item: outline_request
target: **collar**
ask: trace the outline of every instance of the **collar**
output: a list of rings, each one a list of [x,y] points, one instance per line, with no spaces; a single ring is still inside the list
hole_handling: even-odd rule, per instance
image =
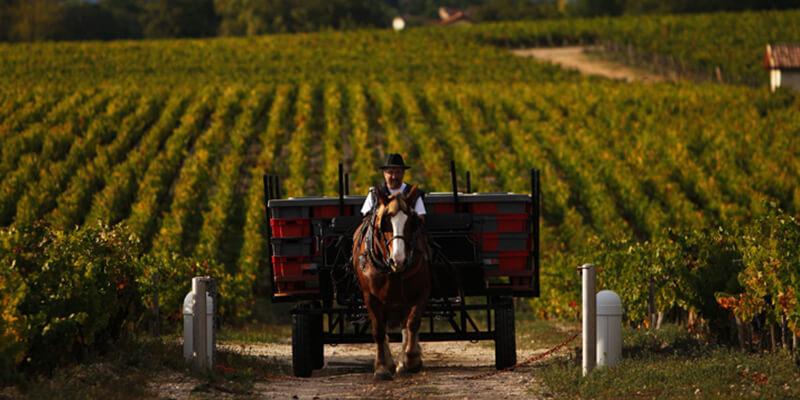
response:
[[[397,189],[390,189],[386,183],[384,181],[384,186],[388,192],[392,195],[399,193],[404,192],[408,185],[404,182],[402,182],[400,187]]]

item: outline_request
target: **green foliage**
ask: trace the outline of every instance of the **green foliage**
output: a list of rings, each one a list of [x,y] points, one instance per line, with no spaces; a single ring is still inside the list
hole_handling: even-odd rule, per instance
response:
[[[641,397],[665,399],[683,399],[692,397],[711,398],[755,398],[776,399],[795,398],[800,394],[795,383],[799,375],[790,356],[785,353],[768,353],[752,354],[710,346],[696,340],[681,327],[667,326],[663,329],[656,331],[629,330],[624,332],[623,353],[625,358],[615,367],[595,369],[586,379],[581,376],[581,367],[571,360],[561,359],[548,366],[539,370],[546,387],[555,392],[555,398],[570,398],[592,399]]]
[[[3,229],[0,233],[0,259],[6,267],[0,270],[1,325],[3,334],[0,338],[0,363],[34,370],[49,369],[62,362],[82,357],[87,351],[103,349],[133,327],[142,311],[137,279],[140,274],[137,255],[138,242],[123,229],[98,225],[71,232],[56,231],[38,224],[31,227]]]
[[[738,276],[739,281],[744,288],[743,294],[755,299],[765,299],[759,309],[753,310],[759,313],[766,312],[769,321],[775,323],[786,317],[790,327],[795,332],[800,332],[800,283],[800,222],[794,217],[773,206],[768,213],[759,218],[758,223],[746,226],[738,244],[742,250],[744,269]],[[744,308],[745,304],[732,304],[734,312]],[[750,321],[753,317],[752,312],[740,319]]]

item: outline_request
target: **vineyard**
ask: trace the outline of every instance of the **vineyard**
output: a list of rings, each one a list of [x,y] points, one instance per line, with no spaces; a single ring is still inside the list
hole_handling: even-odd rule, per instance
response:
[[[568,42],[601,25],[609,28],[610,38],[697,64],[693,51],[716,42],[690,47],[685,42],[649,40],[672,20],[663,16],[646,35],[634,39],[613,26],[634,26],[635,20],[559,22],[558,29],[528,23],[480,26],[475,31],[423,29],[400,34],[372,31],[273,36],[252,39],[17,45],[0,45],[0,70],[7,77],[0,86],[0,226],[0,260],[10,267],[0,270],[0,366],[43,363],[37,352],[59,342],[73,353],[151,321],[156,297],[165,323],[175,323],[191,276],[208,273],[220,279],[221,313],[230,322],[246,318],[256,297],[270,290],[266,275],[266,232],[261,175],[280,174],[286,195],[334,194],[338,161],[352,174],[352,193],[363,193],[379,178],[375,169],[388,151],[400,151],[414,167],[406,178],[430,191],[448,191],[447,161],[454,159],[461,170],[471,170],[473,190],[527,192],[527,168],[542,169],[544,197],[542,297],[527,305],[540,317],[571,318],[578,312],[575,265],[592,260],[601,266],[600,283],[621,293],[629,322],[647,320],[649,293],[658,311],[697,313],[715,324],[733,317],[744,323],[765,312],[772,321],[800,330],[797,287],[800,238],[800,127],[800,98],[793,93],[715,84],[634,85],[578,77],[575,73],[513,57],[479,40],[528,44],[559,29],[572,29]],[[746,15],[761,30],[775,18],[790,31],[777,33],[775,39],[798,40],[799,13]],[[702,20],[720,18],[715,28],[735,33],[729,14],[676,20],[705,30]],[[738,65],[753,55],[744,50],[725,62]],[[651,42],[684,49],[644,48],[638,43]],[[748,60],[737,75],[752,73]]]
[[[766,43],[791,43],[800,41],[800,11],[636,16],[612,18],[570,19],[482,24],[449,30],[436,27],[419,28],[399,33],[375,30],[200,40],[181,40],[0,44],[0,86],[18,91],[22,87],[47,85],[61,91],[90,84],[182,85],[188,82],[219,83],[271,83],[331,80],[348,82],[354,78],[387,82],[534,82],[572,80],[576,75],[551,66],[520,60],[504,51],[504,47],[558,46],[574,44],[603,44],[607,55],[627,62],[698,78],[753,85],[765,85],[769,77],[762,67]]]
[[[539,23],[519,22],[484,25],[475,33],[479,40],[507,47],[556,46],[575,44],[597,44],[602,46],[606,55],[631,64],[638,64],[664,72],[673,73],[698,79],[750,85],[765,85],[769,79],[763,68],[763,60],[766,43],[795,43],[800,41],[800,11],[780,12],[724,13],[709,14],[633,16],[614,18],[580,19],[568,19]]]

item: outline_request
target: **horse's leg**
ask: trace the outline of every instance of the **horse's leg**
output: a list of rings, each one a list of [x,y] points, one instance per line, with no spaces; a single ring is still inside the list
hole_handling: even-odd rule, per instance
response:
[[[422,350],[419,341],[419,331],[421,323],[422,305],[416,305],[411,308],[404,327],[402,331],[403,337],[403,344],[401,361],[397,369],[397,373],[415,373],[420,371],[422,367],[422,357],[421,359]]]
[[[376,356],[374,366],[374,378],[381,380],[391,380],[393,372],[393,361],[387,365],[387,358],[391,361],[391,353],[388,347],[388,338],[387,334],[385,313],[379,301],[373,297],[370,297],[367,307],[371,320],[373,340],[376,346]]]
[[[385,365],[388,370],[393,374],[395,373],[396,369],[396,365],[391,352],[390,345],[390,341],[387,333],[385,336],[384,347],[383,345],[384,353]]]

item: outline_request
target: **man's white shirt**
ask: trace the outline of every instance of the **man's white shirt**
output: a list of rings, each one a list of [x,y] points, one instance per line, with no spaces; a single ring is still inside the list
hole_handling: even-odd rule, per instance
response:
[[[367,196],[365,201],[361,209],[362,216],[370,212],[374,204],[375,200],[373,196],[371,191]],[[426,215],[426,210],[422,200],[422,196],[418,197],[414,206],[415,212],[419,215]],[[403,192],[407,186],[407,185],[404,181],[398,189],[393,189],[389,188],[390,194],[394,195]]]

